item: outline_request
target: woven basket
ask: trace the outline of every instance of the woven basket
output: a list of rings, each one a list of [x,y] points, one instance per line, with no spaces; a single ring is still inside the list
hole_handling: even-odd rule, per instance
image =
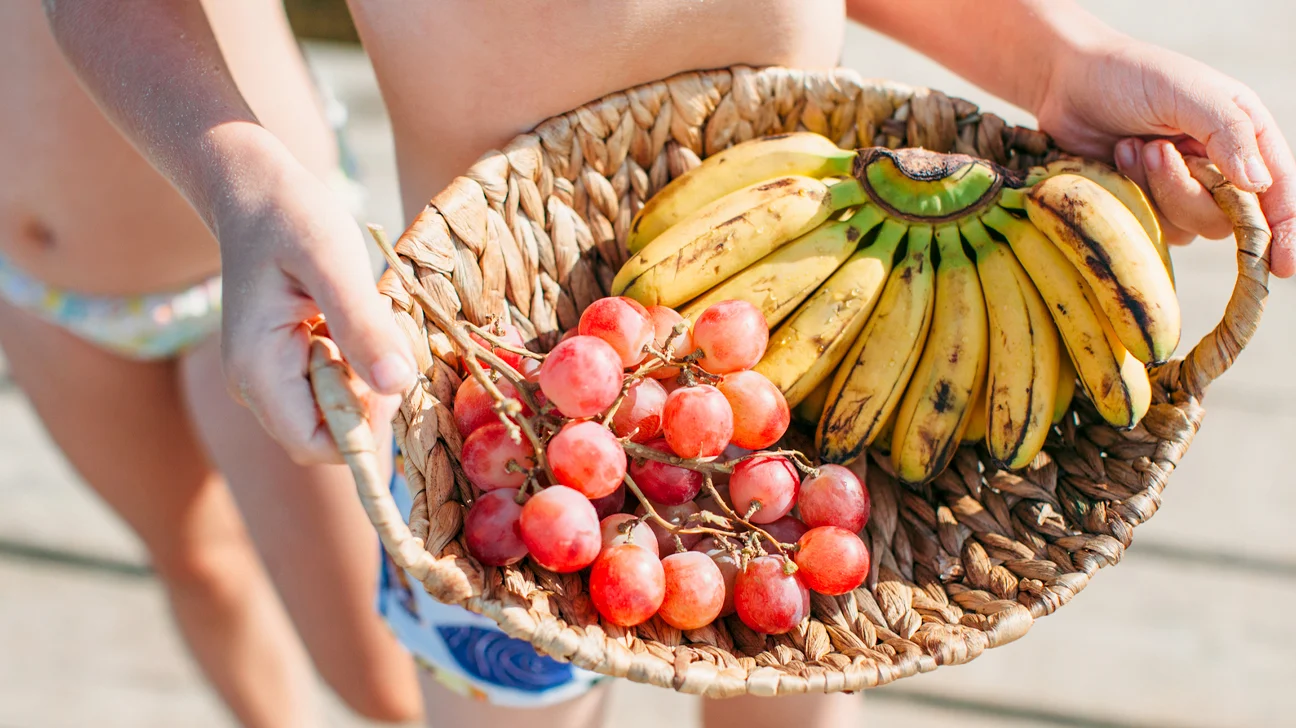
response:
[[[392,559],[435,598],[485,615],[546,654],[599,673],[713,697],[862,690],[944,665],[963,663],[1026,634],[1033,621],[1067,604],[1100,568],[1118,563],[1137,526],[1157,512],[1165,484],[1200,426],[1204,389],[1230,365],[1256,329],[1266,295],[1268,230],[1255,197],[1228,185],[1213,167],[1197,162],[1193,170],[1235,224],[1239,278],[1221,324],[1185,356],[1154,369],[1152,407],[1138,427],[1122,433],[1105,424],[1081,395],[1030,472],[998,472],[976,448],[963,447],[951,467],[923,493],[900,487],[877,459],[868,468],[874,510],[863,537],[873,553],[873,570],[864,586],[842,597],[813,596],[813,617],[786,636],[764,637],[732,618],[684,635],[658,619],[628,630],[599,621],[579,574],[555,575],[526,561],[509,568],[483,568],[466,553],[459,530],[473,491],[456,462],[462,444],[450,410],[457,383],[455,351],[389,269],[380,282],[427,378],[407,394],[394,422],[414,506],[407,525],[391,498],[368,429],[331,425],[354,471],[362,500]],[[545,351],[591,301],[604,295],[627,253],[622,243],[633,214],[649,196],[707,155],[756,136],[801,129],[819,132],[846,148],[873,145],[965,152],[1018,170],[1058,156],[1049,139],[935,91],[862,80],[848,69],[821,73],[739,67],[686,74],[616,93],[545,122],[483,158],[432,200],[395,246],[401,261],[443,309],[479,324],[504,315]],[[317,338],[311,372],[317,382],[346,375],[332,342]],[[357,403],[333,395],[320,397],[324,416]]]

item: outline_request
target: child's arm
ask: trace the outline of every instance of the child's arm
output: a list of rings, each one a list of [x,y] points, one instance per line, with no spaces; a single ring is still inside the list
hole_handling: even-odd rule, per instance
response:
[[[1069,0],[914,0],[906,3],[883,0],[847,0],[851,17],[937,60],[974,83],[1036,114],[1040,127],[1071,152],[1115,160],[1119,168],[1150,192],[1163,216],[1168,240],[1186,243],[1198,234],[1216,238],[1228,235],[1229,225],[1208,194],[1190,175],[1180,153],[1208,156],[1238,188],[1258,192],[1274,237],[1271,258],[1272,273],[1282,278],[1296,274],[1296,161],[1270,113],[1248,87],[1194,60],[1118,33]]]
[[[415,374],[401,334],[374,287],[360,229],[331,191],[296,160],[279,140],[260,126],[233,82],[198,0],[45,0],[45,9],[55,37],[82,80],[113,121],[191,203],[220,241],[224,285],[223,354],[230,391],[247,404],[294,458],[304,462],[340,459],[318,416],[306,379],[308,340],[301,322],[322,311],[336,340],[361,377],[378,391],[393,396],[411,383]],[[398,401],[394,396],[369,397],[374,422],[388,422]]]

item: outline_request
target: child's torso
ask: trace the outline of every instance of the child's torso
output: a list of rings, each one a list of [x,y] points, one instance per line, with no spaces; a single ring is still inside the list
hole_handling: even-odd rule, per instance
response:
[[[420,0],[352,0],[352,7],[392,115],[406,211],[411,215],[485,151],[497,147],[542,119],[618,90],[685,71],[741,64],[828,68],[839,62],[845,26],[844,0],[447,0],[431,3]]]

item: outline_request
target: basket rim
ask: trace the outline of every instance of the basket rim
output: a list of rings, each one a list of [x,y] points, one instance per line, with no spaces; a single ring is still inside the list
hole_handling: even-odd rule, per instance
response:
[[[417,346],[421,368],[432,375],[408,393],[394,422],[417,507],[408,524],[375,470],[378,449],[358,429],[336,426],[329,413],[355,404],[316,395],[355,475],[361,498],[391,557],[437,599],[488,616],[509,635],[530,642],[538,651],[596,672],[712,697],[861,690],[948,664],[959,664],[1024,635],[1037,618],[1054,612],[1082,590],[1098,569],[1118,563],[1135,527],[1155,514],[1168,477],[1201,423],[1201,398],[1210,382],[1228,368],[1256,329],[1266,293],[1268,230],[1254,195],[1239,192],[1205,162],[1191,168],[1234,222],[1240,273],[1222,323],[1184,356],[1154,368],[1155,416],[1127,433],[1106,433],[1110,448],[1139,453],[1116,478],[1139,486],[1126,498],[1103,500],[1087,516],[1094,528],[1053,539],[1071,571],[1039,558],[990,558],[985,545],[970,536],[955,556],[986,567],[978,588],[952,593],[940,586],[945,605],[903,574],[876,565],[863,594],[815,600],[816,616],[830,615],[835,630],[872,629],[873,644],[853,652],[837,650],[822,620],[803,625],[792,638],[766,640],[767,650],[755,659],[725,658],[713,635],[702,635],[703,649],[655,626],[655,640],[596,622],[577,626],[550,610],[550,601],[579,598],[580,582],[535,572],[529,599],[506,591],[500,599],[490,595],[500,587],[500,570],[484,569],[456,545],[466,484],[455,469],[458,437],[443,427],[454,389],[423,328],[420,305],[398,275],[414,271],[421,283],[438,285],[472,277],[474,256],[480,259],[519,216],[551,215],[550,223],[585,225],[575,196],[583,191],[588,211],[605,212],[608,181],[631,156],[599,145],[639,115],[659,125],[666,103],[674,109],[665,132],[679,147],[702,157],[737,140],[743,132],[712,128],[712,120],[754,94],[753,105],[784,108],[802,129],[833,124],[810,113],[840,112],[845,102],[894,104],[894,110],[877,127],[883,137],[903,124],[902,140],[933,133],[914,120],[933,118],[936,127],[962,111],[979,125],[994,116],[939,92],[882,80],[865,81],[848,68],[822,71],[736,66],[681,74],[614,93],[545,120],[496,151],[488,152],[429,203],[396,243],[400,266],[390,268],[379,286]],[[1033,475],[978,486],[958,501],[1001,531],[988,540],[1010,556],[1013,535],[981,501],[989,493],[1032,493],[1048,510],[1063,499],[1043,497]],[[312,381],[326,382],[347,372],[335,345],[316,338],[312,355]],[[892,535],[906,531],[912,493],[892,492]],[[1092,459],[1072,452],[1073,461],[1045,465],[1103,478]],[[449,463],[451,483],[438,483],[448,498],[433,506],[426,492]],[[940,624],[927,613],[957,603],[958,619]],[[464,316],[479,316],[489,303],[460,296]],[[1025,587],[996,594],[993,579],[1011,578]],[[525,185],[548,189],[547,201],[528,199]],[[913,604],[925,598],[938,604],[919,615]],[[433,473],[438,447],[445,462]],[[1024,144],[1039,143],[1023,129]]]

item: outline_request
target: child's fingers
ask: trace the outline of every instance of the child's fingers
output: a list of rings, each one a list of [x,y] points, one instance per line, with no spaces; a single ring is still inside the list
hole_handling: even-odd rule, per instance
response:
[[[1190,98],[1178,105],[1177,126],[1185,133],[1204,144],[1209,158],[1231,182],[1245,191],[1259,192],[1269,187],[1273,181],[1272,173],[1267,167],[1257,142],[1257,131],[1250,116],[1230,98],[1219,99],[1219,94],[1212,92],[1209,97],[1202,93],[1195,99]]]
[[[1169,245],[1186,245],[1198,236],[1174,225],[1168,220],[1158,206],[1149,186],[1143,160],[1143,151],[1146,143],[1137,138],[1127,138],[1117,144],[1115,150],[1116,167],[1119,171],[1138,185],[1153,204],[1153,209],[1160,226],[1163,240]]]
[[[227,333],[229,339],[223,349],[227,353],[225,368],[236,397],[251,410],[263,427],[284,449],[295,462],[303,465],[342,462],[341,456],[319,413],[308,379],[309,337],[306,327],[298,325],[274,330],[253,326]]]
[[[1211,239],[1220,239],[1230,235],[1232,227],[1227,217],[1220,209],[1209,191],[1193,178],[1182,156],[1171,142],[1164,140],[1154,140],[1143,147],[1143,164],[1149,188],[1158,208],[1169,222],[1180,229]]]
[[[1252,97],[1245,95],[1238,99],[1238,103],[1252,119],[1256,130],[1259,149],[1274,176],[1274,184],[1260,195],[1261,205],[1273,234],[1270,261],[1271,272],[1277,277],[1286,278],[1296,274],[1296,161],[1288,144],[1267,108]]]

